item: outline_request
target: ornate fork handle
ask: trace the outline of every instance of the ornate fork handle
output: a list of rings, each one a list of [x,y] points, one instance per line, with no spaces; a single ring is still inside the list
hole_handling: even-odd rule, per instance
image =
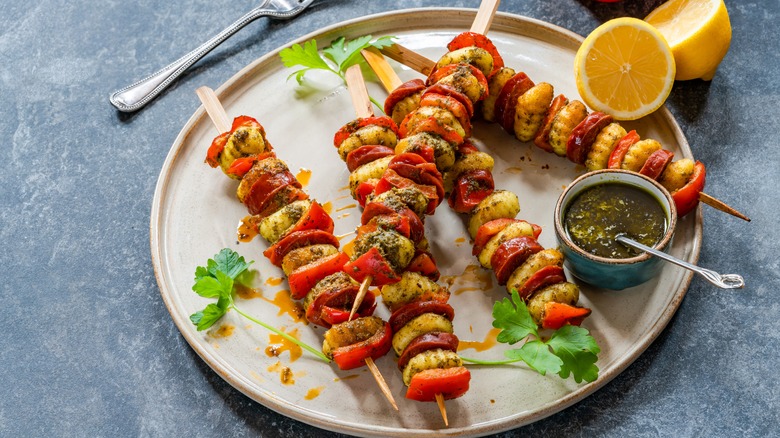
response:
[[[132,112],[140,109],[164,90],[185,71],[192,65],[228,38],[251,22],[263,16],[270,16],[284,18],[288,15],[267,7],[272,2],[268,1],[262,5],[250,11],[219,33],[198,47],[167,66],[145,78],[113,93],[109,99],[116,108],[124,112]]]

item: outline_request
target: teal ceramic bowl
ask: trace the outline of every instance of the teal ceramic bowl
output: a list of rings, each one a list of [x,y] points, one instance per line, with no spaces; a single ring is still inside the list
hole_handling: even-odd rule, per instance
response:
[[[557,202],[554,215],[555,232],[565,261],[566,268],[576,277],[586,283],[603,289],[621,290],[644,283],[658,274],[662,266],[663,261],[646,253],[627,258],[611,258],[595,255],[577,246],[568,234],[564,225],[564,215],[574,199],[585,190],[599,184],[621,183],[630,185],[643,189],[657,199],[666,216],[665,230],[661,238],[653,247],[667,253],[672,241],[677,218],[675,205],[669,192],[657,182],[638,173],[622,170],[598,170],[583,175],[570,184],[563,192]]]

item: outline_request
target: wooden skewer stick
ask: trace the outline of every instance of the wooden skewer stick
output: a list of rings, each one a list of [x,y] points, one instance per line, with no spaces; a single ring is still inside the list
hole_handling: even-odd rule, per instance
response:
[[[389,92],[401,86],[403,83],[395,72],[378,49],[371,47],[370,48],[362,50],[361,53],[369,65],[375,73],[387,91]]]
[[[357,310],[364,299],[369,288],[373,281],[373,277],[370,275],[365,277],[361,284],[352,306],[348,320],[349,319],[350,321]]]
[[[229,131],[231,127],[231,122],[214,91],[208,87],[204,86],[197,89],[196,93],[200,99],[207,113],[216,127],[217,131],[221,133]],[[386,382],[381,373],[376,366],[372,358],[368,357],[365,362],[378,384],[382,392],[397,412],[398,407]]]
[[[441,393],[437,393],[435,396],[438,407],[439,407],[440,413],[445,424],[445,426],[448,426],[448,418],[445,404],[443,396]]]
[[[498,8],[500,0],[483,0],[481,3],[474,21],[472,24],[470,31],[476,33],[485,35],[492,24],[493,19]]]
[[[369,98],[363,77],[359,65],[351,66],[346,72],[345,76],[352,100],[358,117],[369,117],[373,115],[372,107]],[[352,313],[357,308],[365,295],[364,289],[368,291],[368,285],[373,281],[373,277],[367,276],[361,285],[362,293],[358,293],[359,300],[357,296],[353,305]],[[442,394],[436,394],[436,399],[443,419],[446,426],[448,426],[448,421],[444,399]],[[400,86],[400,79],[398,79],[399,84]],[[394,72],[392,76],[396,76]]]
[[[746,221],[751,222],[750,218],[735,209],[727,204],[703,192],[700,192],[698,197],[700,201],[714,208]]]

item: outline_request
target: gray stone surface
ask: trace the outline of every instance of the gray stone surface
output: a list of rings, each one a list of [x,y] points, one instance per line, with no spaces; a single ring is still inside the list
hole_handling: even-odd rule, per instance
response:
[[[250,8],[254,2],[239,0],[186,1],[48,0],[25,2],[2,0],[0,18],[0,139],[4,158],[0,163],[0,264],[8,268],[1,286],[0,337],[0,436],[336,436],[276,414],[239,393],[208,368],[183,340],[162,303],[150,260],[149,215],[157,174],[176,135],[199,104],[192,90],[203,84],[215,87],[262,54],[304,34],[338,21],[397,8],[432,6],[478,7],[479,1],[393,1],[324,0],[291,23],[257,20],[205,59],[145,110],[129,115],[119,113],[108,103],[107,94],[161,67]],[[726,0],[734,32],[731,48],[713,82],[692,81],[676,83],[668,103],[699,159],[708,164],[707,192],[739,207],[753,219],[749,224],[707,208],[704,215],[704,242],[699,262],[716,270],[743,273],[749,286],[743,291],[722,293],[696,277],[675,317],[664,332],[633,365],[598,392],[559,414],[500,436],[777,436],[780,409],[778,304],[779,276],[777,219],[779,167],[780,44],[774,31],[780,18],[780,2]],[[586,0],[505,0],[499,10],[530,16],[585,34],[606,19],[624,15],[643,16],[660,2],[626,0],[613,6]]]

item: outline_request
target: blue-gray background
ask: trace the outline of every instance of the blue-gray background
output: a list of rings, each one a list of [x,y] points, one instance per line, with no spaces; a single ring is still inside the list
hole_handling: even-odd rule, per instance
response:
[[[108,94],[170,62],[250,9],[256,3],[249,0],[213,0],[206,2],[175,0],[41,0],[33,2],[0,1],[0,230],[2,277],[0,319],[0,436],[337,436],[273,413],[234,390],[204,364],[182,339],[162,302],[151,265],[148,226],[155,180],[175,136],[199,104],[193,90],[203,84],[216,87],[259,56],[302,35],[340,21],[392,9],[437,6],[478,8],[479,1],[404,0],[398,1],[321,0],[293,22],[256,21],[202,61],[165,94],[139,113],[123,115],[108,104]],[[780,330],[777,225],[779,164],[780,44],[774,31],[780,19],[780,1],[726,1],[734,33],[731,48],[713,81],[677,82],[667,103],[688,138],[696,157],[708,165],[707,192],[740,208],[752,218],[750,224],[708,208],[704,212],[704,242],[699,263],[723,272],[742,272],[749,286],[743,291],[724,293],[695,278],[681,307],[665,331],[633,365],[594,395],[566,410],[534,424],[502,435],[586,436],[777,436],[780,405],[777,371]],[[584,0],[504,0],[498,10],[541,19],[585,35],[606,19],[622,16],[642,17],[661,2],[650,0],[605,4]]]

